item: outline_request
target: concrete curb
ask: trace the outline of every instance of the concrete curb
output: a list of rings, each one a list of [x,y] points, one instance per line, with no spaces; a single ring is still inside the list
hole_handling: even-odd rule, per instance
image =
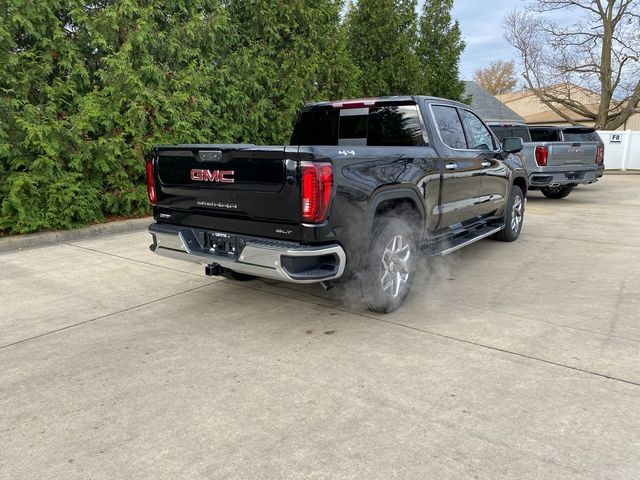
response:
[[[39,233],[8,237],[0,239],[0,252],[2,252],[67,242],[118,233],[137,231],[146,229],[153,221],[153,216],[137,219],[111,222],[93,225],[87,227],[70,230]]]

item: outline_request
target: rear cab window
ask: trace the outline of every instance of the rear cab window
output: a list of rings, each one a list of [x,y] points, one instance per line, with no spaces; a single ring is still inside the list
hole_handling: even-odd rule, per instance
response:
[[[588,128],[568,128],[563,131],[563,136],[565,141],[572,142],[601,142],[600,138],[594,129]]]
[[[515,137],[519,137],[525,142],[531,142],[531,136],[527,127],[519,125],[490,125],[490,127],[493,132],[499,140],[501,142],[503,142],[505,138]]]
[[[556,129],[543,129],[531,128],[530,130],[531,138],[533,142],[554,142],[561,141],[560,131]]]
[[[420,113],[416,104],[380,102],[370,106],[346,107],[336,107],[329,105],[313,106],[302,111],[299,115],[291,139],[291,145],[346,146],[423,146],[428,145],[428,139],[420,118]]]
[[[300,114],[293,132],[291,142],[292,145],[318,145],[323,146],[338,145],[339,111],[334,109],[322,108],[318,108],[305,111]]]

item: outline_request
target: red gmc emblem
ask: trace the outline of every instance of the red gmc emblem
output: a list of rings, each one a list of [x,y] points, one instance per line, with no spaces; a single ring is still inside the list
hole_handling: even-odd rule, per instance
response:
[[[233,171],[219,170],[214,170],[192,169],[190,172],[190,176],[191,180],[196,181],[212,182],[225,183],[233,183],[236,181],[233,177],[235,172]]]

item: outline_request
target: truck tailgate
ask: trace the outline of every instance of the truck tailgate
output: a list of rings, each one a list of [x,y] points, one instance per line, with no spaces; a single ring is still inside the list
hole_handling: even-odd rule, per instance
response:
[[[554,142],[548,144],[549,152],[547,166],[566,166],[568,167],[576,165],[594,165],[596,160],[598,144],[594,142]]]
[[[243,234],[254,231],[266,234],[273,230],[273,237],[282,237],[274,232],[279,228],[261,228],[261,222],[278,225],[287,224],[296,224],[300,222],[301,214],[299,185],[296,180],[297,151],[282,147],[257,147],[249,145],[180,145],[156,148],[154,157],[157,182],[157,201],[160,217],[169,223],[206,227],[226,231],[243,230]],[[292,230],[285,238],[291,239],[295,235]],[[249,231],[244,225],[250,225]]]

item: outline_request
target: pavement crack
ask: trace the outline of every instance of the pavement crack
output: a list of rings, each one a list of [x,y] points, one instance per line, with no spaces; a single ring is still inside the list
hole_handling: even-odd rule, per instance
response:
[[[570,238],[559,236],[542,235],[536,234],[532,234],[527,232],[527,237],[542,238],[546,239],[559,240],[565,240],[575,242],[580,242],[592,244],[597,244],[613,246],[618,247],[622,247],[637,248],[637,245],[628,244],[617,241],[613,242],[601,240],[583,239],[577,238]]]
[[[207,282],[209,283],[163,297],[152,300],[116,311],[69,325],[23,339],[7,344],[0,346],[0,350],[1,350],[43,337],[80,326],[124,313],[149,305],[182,295],[200,289],[216,284],[217,282]]]
[[[206,278],[204,275],[198,274],[160,265],[131,258],[91,248],[78,245],[71,243],[65,243],[68,245],[80,249],[90,251],[96,253],[105,255],[120,259],[142,264],[163,269],[197,277],[202,278]]]
[[[535,356],[478,342],[472,341],[453,336],[435,332],[417,327],[375,317],[364,314],[357,314],[360,316],[392,325],[402,328],[410,329],[419,332],[462,343],[498,352],[507,354],[534,361],[579,372],[598,377],[640,387],[640,382],[633,381],[598,372],[591,370],[585,369]]]
[[[401,323],[367,314],[362,312],[358,312],[334,306],[329,306],[321,303],[303,299],[281,293],[276,293],[247,285],[233,284],[236,287],[248,289],[285,297],[297,301],[358,316],[370,320],[421,333],[480,348],[514,356],[537,362],[578,372],[605,379],[640,387],[640,383],[587,369],[582,368],[511,350],[494,346],[487,344],[440,333],[414,326]]]

